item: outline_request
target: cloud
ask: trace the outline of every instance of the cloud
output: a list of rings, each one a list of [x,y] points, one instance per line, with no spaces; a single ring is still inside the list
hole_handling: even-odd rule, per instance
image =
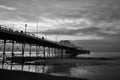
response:
[[[10,22],[11,24],[15,23],[15,21],[23,23],[27,23],[28,21],[28,24],[31,30],[31,32],[35,32],[34,28],[36,27],[37,20],[38,18],[39,24],[39,30],[38,30],[40,33],[53,35],[55,34],[62,35],[70,35],[74,36],[83,35],[89,35],[93,36],[95,35],[98,37],[103,37],[115,35],[119,33],[119,25],[120,27],[119,20],[119,10],[120,8],[118,4],[119,4],[119,1],[117,0],[110,0],[112,1],[106,0],[101,1],[99,0],[84,0],[86,1],[80,0],[75,0],[77,1],[69,0],[54,0],[50,1],[46,0],[33,0],[27,1],[29,0],[16,1],[14,0],[7,3],[3,1],[5,3],[8,5],[13,5],[19,9],[18,11],[11,12],[9,11],[0,13],[0,18],[5,21]],[[10,7],[4,6],[5,7],[12,10],[12,7]],[[31,5],[25,5],[29,3]],[[57,6],[58,2],[60,4]],[[3,7],[3,5],[2,4],[2,9]],[[11,21],[12,18],[12,23]],[[14,8],[13,9],[14,11]],[[30,26],[31,25],[33,26]]]
[[[61,27],[54,29],[49,29],[45,31],[42,31],[38,34],[42,34],[40,33],[47,35],[67,35],[73,37],[71,36],[76,36],[80,38],[82,36],[87,36],[85,35],[94,36],[93,38],[88,38],[91,39],[97,39],[95,38],[100,39],[108,39],[106,38],[113,39],[110,37],[115,37],[113,36],[119,37],[120,35],[120,27],[118,26],[120,26],[119,22],[115,22],[111,23],[106,22],[103,24],[99,23],[98,25],[98,23],[93,25],[89,25],[89,27],[86,27],[82,26],[82,28],[77,27],[75,28],[71,28],[65,27],[67,28],[63,27],[65,28],[59,28]]]
[[[92,24],[90,20],[83,18],[78,18],[76,19],[72,18],[74,16],[71,16],[71,18],[66,18],[67,17],[62,18],[58,17],[51,17],[53,18],[47,17],[40,17],[40,20],[47,24],[52,24],[54,26],[59,28],[60,26],[60,28],[65,27],[76,27],[73,25],[79,25],[79,28],[81,24],[83,27],[83,24],[85,28],[85,24],[87,27],[87,25],[91,25]],[[53,13],[53,15],[54,15],[54,14]]]
[[[77,46],[81,46],[86,49],[88,49],[92,52],[120,52],[120,46],[119,48],[120,42],[120,41],[116,39],[110,40],[112,39],[100,39],[102,40],[98,39],[94,40],[96,39],[92,40],[94,39],[89,40],[91,39],[87,40],[73,40],[72,42]],[[113,38],[114,38],[114,37],[113,36]],[[119,37],[119,39],[120,39],[120,38]]]
[[[105,36],[119,33],[120,30],[117,30],[113,27],[98,27],[94,26],[96,27],[88,27],[77,29],[61,28],[55,29],[50,29],[43,32],[41,33],[48,34],[59,34],[63,35],[61,34],[65,35],[63,34],[68,35],[76,35],[80,33],[85,35],[86,34],[87,35],[88,34],[101,36],[105,37],[103,36],[107,35]]]
[[[72,41],[77,40],[89,40],[94,39],[99,40],[103,38],[101,37],[99,37],[95,35],[80,35],[82,36],[78,35],[73,35],[75,36],[71,35],[44,35],[48,38],[46,39],[53,40],[55,41],[56,39],[57,41],[64,40],[74,40]]]
[[[25,28],[25,24],[27,24],[27,31],[32,33],[36,33],[36,31],[42,32],[40,31],[45,31],[49,29],[54,29],[54,27],[50,25],[40,22],[38,24],[38,30],[37,29],[37,22],[34,22],[28,21],[21,17],[17,16],[19,18],[15,19],[1,20],[0,21],[0,25],[5,25],[9,28],[10,26],[12,29],[14,24],[14,29],[17,30],[23,30],[23,32]],[[18,20],[17,21],[17,19],[18,19]]]
[[[51,39],[56,40],[56,36],[58,40],[66,39],[64,40],[73,40],[78,46],[80,45],[89,49],[92,49],[96,51],[104,51],[103,47],[107,50],[116,51],[119,49],[120,39],[120,0],[8,0],[0,0],[1,5],[0,6],[0,24],[9,25],[12,29],[14,23],[14,28],[25,30],[24,29],[25,24],[27,24],[27,31],[35,33],[36,33],[37,30],[40,36],[44,35],[48,36],[46,37],[51,40]],[[38,21],[38,31],[37,28],[37,19]]]
[[[0,5],[0,8],[8,10],[16,10],[16,8],[10,7],[4,5]]]
[[[55,36],[59,38],[57,39],[61,40],[67,40],[65,39],[70,40],[81,40],[86,39],[84,40],[89,39],[101,39],[105,38],[102,36],[98,36],[98,35],[94,33],[95,34],[91,33],[87,33],[87,28],[86,30],[80,29],[73,29],[75,30],[71,29],[66,29],[64,28],[60,29],[52,29],[38,33],[40,34],[44,34],[48,36],[56,35]],[[97,29],[92,30],[94,29],[88,29],[94,31]],[[60,37],[58,37],[58,36],[59,36]]]
[[[120,12],[120,1],[118,0],[103,0],[105,1],[101,1],[101,3],[97,3],[94,7],[96,8],[91,8],[88,15],[85,16],[88,17],[94,20],[95,21],[99,21],[112,22],[120,20],[120,14],[119,16]]]

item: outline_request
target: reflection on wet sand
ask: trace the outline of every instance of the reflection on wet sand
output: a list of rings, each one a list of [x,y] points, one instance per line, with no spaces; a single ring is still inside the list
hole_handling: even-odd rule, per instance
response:
[[[66,76],[73,77],[84,78],[92,80],[114,80],[116,78],[117,78],[116,80],[120,80],[119,73],[120,75],[120,58],[93,58],[95,59],[90,58],[86,58],[82,59],[83,58],[79,59],[47,59],[41,62],[43,63],[41,65],[40,63],[41,61],[27,62],[27,64],[23,63],[24,64],[16,63],[12,63],[9,61],[5,61],[4,65],[3,63],[0,64],[0,68],[12,70],[16,70],[32,72],[47,74],[55,75],[60,76]],[[107,76],[111,75],[110,76],[110,77]]]

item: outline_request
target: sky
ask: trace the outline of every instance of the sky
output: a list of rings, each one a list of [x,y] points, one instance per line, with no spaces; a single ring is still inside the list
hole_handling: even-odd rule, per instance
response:
[[[27,32],[37,33],[40,37],[44,35],[47,39],[60,41],[58,40],[71,40],[75,45],[83,47],[89,49],[92,51],[115,51],[119,52],[120,50],[120,23],[120,0],[0,0],[0,25],[5,25],[10,27],[14,29],[25,30],[25,24],[27,24]],[[38,23],[38,29],[37,26],[37,21]]]

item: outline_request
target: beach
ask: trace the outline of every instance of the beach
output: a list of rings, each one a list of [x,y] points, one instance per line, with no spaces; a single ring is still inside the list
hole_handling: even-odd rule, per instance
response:
[[[13,70],[15,71],[5,70],[1,70],[0,68],[0,79],[3,80],[86,80],[88,79],[76,78],[71,77],[59,76],[54,76],[46,74],[35,73],[22,71],[17,71]]]
[[[9,62],[4,64],[4,69],[7,69],[5,70],[0,70],[0,71],[2,78],[0,79],[5,80],[9,80],[5,78],[14,79],[12,80],[16,79],[15,76],[16,76],[21,80],[34,80],[38,79],[49,80],[49,79],[56,80],[80,80],[84,79],[91,80],[120,80],[119,73],[120,75],[120,56],[116,55],[117,56],[107,57],[102,57],[104,56],[98,57],[91,56],[89,57],[79,57],[81,56],[74,58],[55,58],[42,60],[38,60],[32,63],[20,64],[13,64],[12,67],[12,71],[11,68],[11,64],[10,66]],[[20,74],[22,76],[17,76]],[[32,77],[33,75],[34,79],[33,78],[29,78]],[[29,75],[30,77],[28,77],[26,76]],[[43,76],[46,76],[44,79]],[[7,76],[9,77],[4,77]],[[40,76],[37,76],[38,75]],[[20,77],[22,78],[19,78]],[[49,78],[50,77],[52,78]]]

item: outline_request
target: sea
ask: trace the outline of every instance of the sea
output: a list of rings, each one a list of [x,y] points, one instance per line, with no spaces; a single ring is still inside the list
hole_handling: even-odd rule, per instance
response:
[[[61,64],[63,63],[59,64],[46,64],[42,65],[44,64],[34,65],[30,65],[26,64],[28,65],[13,64],[12,66],[12,70],[20,70],[32,72],[39,73],[48,74],[58,76],[65,76],[81,78],[85,78],[89,80],[120,80],[120,52],[92,52],[89,54],[81,54],[77,56],[77,58],[81,57],[86,58],[90,57],[93,58],[102,58],[100,57],[109,58],[115,58],[112,60],[80,60],[78,58],[76,63],[76,59],[72,59],[73,63],[70,63],[69,62],[69,59],[68,62],[69,64]],[[6,63],[5,63],[3,67],[1,62],[0,64],[0,68],[4,67],[2,68],[7,69],[11,69],[11,64],[8,63],[10,62]]]
[[[120,57],[120,52],[90,52],[90,54],[81,54],[76,57]]]

